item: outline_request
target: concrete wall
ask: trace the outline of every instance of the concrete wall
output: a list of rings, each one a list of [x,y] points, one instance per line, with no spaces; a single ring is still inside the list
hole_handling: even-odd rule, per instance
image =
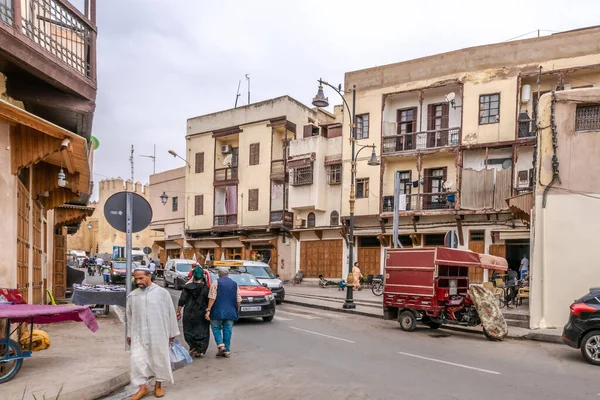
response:
[[[0,248],[2,248],[2,256],[0,259],[0,287],[16,288],[17,284],[17,177],[11,174],[11,154],[9,134],[9,125],[4,123],[0,123],[0,213],[3,217],[0,225],[2,233],[0,236]]]
[[[185,210],[188,205],[188,195],[186,194],[185,179],[187,166],[150,175],[149,182],[149,191],[152,195],[148,199],[153,211],[152,225],[166,224],[176,220],[183,220],[185,216]],[[160,197],[164,191],[168,197],[167,204],[163,205]],[[173,198],[178,197],[178,207],[177,211],[173,211]]]
[[[552,180],[553,174],[552,159],[554,155],[552,144],[552,132],[550,128],[543,128],[539,134],[538,161],[541,175],[536,187],[533,225],[534,231],[534,242],[531,272],[531,324],[532,328],[561,327],[568,321],[570,303],[587,293],[590,287],[597,286],[597,243],[600,236],[600,210],[596,194],[600,185],[600,164],[591,161],[600,158],[600,130],[574,132],[576,104],[600,103],[600,88],[561,91],[556,93],[555,114],[557,149],[556,154],[559,164],[560,182],[556,182],[547,192],[546,207],[542,205],[545,191]],[[543,95],[540,102],[540,127],[550,127],[552,95]],[[588,197],[581,194],[592,193]]]

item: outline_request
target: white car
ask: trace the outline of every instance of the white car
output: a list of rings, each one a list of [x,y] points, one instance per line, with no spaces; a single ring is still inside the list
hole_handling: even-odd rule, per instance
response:
[[[193,268],[197,261],[181,259],[175,259],[173,260],[169,260],[165,266],[164,273],[164,287],[166,288],[170,285],[174,287],[174,289],[178,290],[182,289],[185,284],[189,279],[188,274]]]

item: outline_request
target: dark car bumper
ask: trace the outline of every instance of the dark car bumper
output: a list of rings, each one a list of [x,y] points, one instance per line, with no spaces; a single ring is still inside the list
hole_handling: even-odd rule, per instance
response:
[[[282,286],[281,288],[269,288],[277,300],[283,301],[285,297],[285,290]]]
[[[269,302],[251,303],[247,303],[243,302],[240,309],[239,318],[254,318],[274,316],[275,312],[275,300]]]
[[[126,280],[126,275],[118,274],[111,274],[110,278],[112,283],[124,283]]]
[[[577,326],[570,321],[569,321],[563,329],[562,339],[564,343],[571,347],[575,348],[579,348],[581,338],[584,332]]]

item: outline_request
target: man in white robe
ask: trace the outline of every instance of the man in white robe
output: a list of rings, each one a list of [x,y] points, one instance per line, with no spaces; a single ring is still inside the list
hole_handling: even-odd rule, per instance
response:
[[[165,381],[173,382],[169,353],[169,345],[179,333],[178,325],[174,308],[169,292],[153,283],[151,279],[152,275],[148,268],[143,267],[134,269],[133,274],[137,288],[128,295],[126,308],[128,325],[127,340],[131,347],[131,360],[130,375],[131,383],[139,386],[139,390],[130,400],[138,400],[150,393],[148,386],[150,380],[155,379],[155,397],[164,397],[164,392],[161,383]]]

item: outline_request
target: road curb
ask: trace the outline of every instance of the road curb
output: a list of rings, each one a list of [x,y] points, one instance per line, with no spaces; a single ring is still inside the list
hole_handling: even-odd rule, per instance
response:
[[[340,307],[335,307],[308,303],[286,299],[283,304],[291,304],[311,308],[350,314],[382,319],[384,317],[382,316],[355,310],[346,310]],[[541,333],[532,332],[524,335],[510,335],[510,329],[507,338],[513,340],[529,340],[545,342],[547,343],[562,344],[562,339],[558,336]],[[466,333],[473,333],[483,335],[483,330],[472,329],[459,326],[447,325],[443,325],[440,329],[448,330]]]
[[[97,383],[81,388],[67,392],[62,392],[59,398],[55,397],[44,397],[48,400],[60,400],[64,399],[69,400],[96,400],[109,395],[117,390],[122,388],[129,384],[130,380],[130,375],[129,371],[121,373],[118,375]]]

